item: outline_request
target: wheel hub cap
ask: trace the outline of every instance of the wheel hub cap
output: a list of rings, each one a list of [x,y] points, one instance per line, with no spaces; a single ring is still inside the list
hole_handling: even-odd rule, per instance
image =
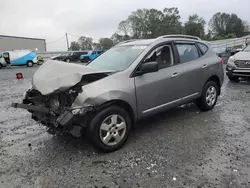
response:
[[[216,88],[214,86],[210,86],[207,90],[206,95],[206,101],[207,105],[211,106],[214,105],[214,104],[216,100],[217,95]]]
[[[102,123],[100,127],[100,138],[102,142],[106,145],[111,146],[118,144],[124,137],[126,132],[127,126],[125,120],[119,115],[114,114],[107,117]]]

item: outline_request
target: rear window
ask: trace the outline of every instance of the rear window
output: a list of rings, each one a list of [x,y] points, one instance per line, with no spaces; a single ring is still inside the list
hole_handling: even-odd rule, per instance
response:
[[[208,51],[208,47],[205,45],[201,43],[197,43],[202,53],[204,54]]]

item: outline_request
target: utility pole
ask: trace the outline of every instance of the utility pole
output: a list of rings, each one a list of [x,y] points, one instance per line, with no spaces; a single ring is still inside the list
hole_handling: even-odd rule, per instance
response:
[[[69,51],[69,44],[68,39],[68,35],[69,34],[65,33],[67,45],[67,51]]]

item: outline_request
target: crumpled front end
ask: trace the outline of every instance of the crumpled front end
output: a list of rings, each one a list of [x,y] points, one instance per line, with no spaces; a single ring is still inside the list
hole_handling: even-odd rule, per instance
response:
[[[86,127],[86,118],[84,118],[87,112],[91,111],[93,107],[84,106],[82,103],[80,107],[72,107],[73,102],[76,100],[77,96],[83,92],[82,90],[83,86],[108,76],[110,72],[104,71],[99,71],[95,72],[94,70],[80,66],[67,66],[63,64],[58,64],[57,62],[53,61],[51,65],[48,65],[49,62],[45,63],[46,65],[40,69],[36,72],[33,78],[32,86],[33,88],[27,91],[22,103],[13,103],[11,107],[27,109],[32,115],[32,119],[52,129],[63,129],[69,131],[76,126],[82,127]],[[54,67],[62,71],[54,71],[50,69]],[[70,80],[67,82],[63,82],[68,79]],[[79,70],[80,67],[83,70]],[[67,73],[66,68],[68,71]],[[76,78],[78,79],[71,79]]]

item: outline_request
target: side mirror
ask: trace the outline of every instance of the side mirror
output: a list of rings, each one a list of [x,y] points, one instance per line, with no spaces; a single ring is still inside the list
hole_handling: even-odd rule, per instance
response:
[[[141,65],[140,66],[137,72],[136,71],[136,76],[142,75],[147,73],[156,72],[159,70],[158,62],[147,62],[149,63],[144,63]]]

